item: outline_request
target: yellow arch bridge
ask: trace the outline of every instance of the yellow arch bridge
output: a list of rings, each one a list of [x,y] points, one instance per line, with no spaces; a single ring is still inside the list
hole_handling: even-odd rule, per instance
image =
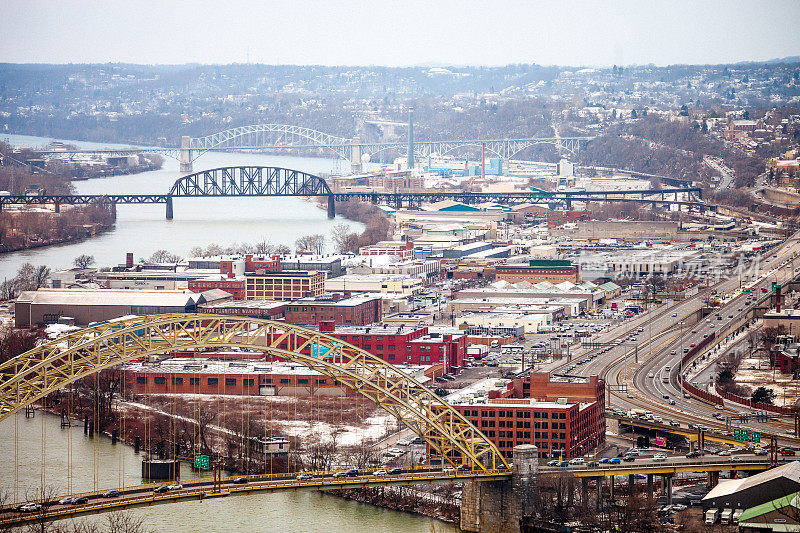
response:
[[[456,462],[469,466],[467,471],[436,471],[432,469],[408,471],[392,476],[376,476],[364,471],[350,478],[334,478],[323,472],[314,473],[312,479],[298,480],[289,475],[250,476],[247,484],[235,486],[220,480],[196,480],[179,492],[154,495],[150,486],[124,488],[120,497],[103,501],[90,499],[84,511],[43,502],[41,512],[52,518],[126,507],[255,490],[267,491],[303,488],[331,488],[377,484],[427,483],[456,478],[504,479],[510,477],[510,467],[493,443],[457,411],[418,381],[387,362],[359,348],[325,334],[289,324],[249,318],[200,314],[172,314],[136,317],[98,324],[46,343],[0,365],[0,423],[14,413],[81,378],[129,361],[179,350],[235,347],[285,359],[321,373],[377,404],[422,438],[431,449],[454,467]],[[4,515],[0,523],[24,521],[26,515]]]

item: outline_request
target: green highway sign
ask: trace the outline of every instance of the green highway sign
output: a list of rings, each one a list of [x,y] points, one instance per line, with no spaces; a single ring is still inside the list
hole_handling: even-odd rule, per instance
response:
[[[760,432],[753,431],[746,429],[735,428],[733,431],[733,438],[739,441],[748,442],[759,443],[761,439],[761,435]]]
[[[198,469],[203,469],[207,470],[210,469],[210,460],[209,456],[205,455],[195,455],[194,458],[194,467]]]

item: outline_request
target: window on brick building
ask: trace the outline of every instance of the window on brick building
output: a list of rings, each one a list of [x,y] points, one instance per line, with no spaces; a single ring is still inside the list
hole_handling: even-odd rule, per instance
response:
[[[164,377],[154,377],[154,383],[157,384],[165,384],[166,382],[166,378]]]
[[[308,379],[304,378],[301,378],[297,380],[297,383],[302,384],[307,384],[309,383]]]
[[[143,376],[137,376],[136,380],[137,384],[146,384],[147,382],[147,377]]]
[[[208,385],[210,386],[214,385],[218,385],[218,378],[208,378]]]
[[[253,386],[254,384],[254,379],[249,378],[245,378],[244,380],[243,378],[243,385],[248,386]]]
[[[172,385],[183,385],[183,378],[181,377],[173,377],[171,381],[172,381]]]
[[[287,378],[281,378],[280,381],[281,384],[288,384],[290,380]]]
[[[225,385],[228,386],[235,386],[236,384],[236,379],[234,378],[225,378]]]
[[[200,385],[200,378],[190,378],[190,385]]]

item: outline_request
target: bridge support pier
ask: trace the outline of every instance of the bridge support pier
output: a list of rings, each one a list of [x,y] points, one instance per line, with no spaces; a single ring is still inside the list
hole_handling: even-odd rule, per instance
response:
[[[609,475],[609,486],[610,484],[609,497],[612,502],[613,501],[615,496],[614,487],[615,476],[611,475],[610,477]]]
[[[60,203],[58,202],[57,201],[54,205],[54,212],[56,213],[60,213],[61,211],[60,207]]]
[[[513,468],[512,479],[507,481],[469,481],[464,483],[461,508],[460,527],[464,531],[484,533],[520,533],[523,517],[531,515],[531,497],[538,474],[538,448],[533,445],[519,445],[513,449]]]
[[[334,219],[336,215],[335,204],[334,196],[330,195],[331,196],[328,196],[327,214],[329,219]]]
[[[602,494],[603,482],[604,478],[602,477],[595,478],[596,500],[596,508],[599,512],[602,508]]]
[[[635,475],[633,474],[629,474],[628,479],[629,491],[629,495],[633,496],[635,489]]]
[[[180,163],[180,172],[187,173],[192,173],[193,169],[190,146],[190,136],[181,136]]]
[[[172,220],[173,218],[173,203],[172,198],[173,197],[169,196],[166,199],[166,219],[168,220]]]
[[[653,474],[647,474],[647,499],[652,500],[654,496],[654,479]]]
[[[581,501],[582,505],[587,506],[589,498],[588,495],[588,488],[589,478],[583,477],[585,478],[581,478]]]
[[[111,201],[110,210],[111,215],[113,220],[117,220],[117,202],[115,201]]]
[[[709,471],[708,474],[708,488],[711,489],[718,485],[719,481],[719,472],[717,471]]]
[[[362,167],[360,139],[357,136],[353,138],[351,148],[351,174],[358,174],[362,172]]]
[[[664,490],[667,501],[667,505],[672,505],[672,475],[663,475]]]

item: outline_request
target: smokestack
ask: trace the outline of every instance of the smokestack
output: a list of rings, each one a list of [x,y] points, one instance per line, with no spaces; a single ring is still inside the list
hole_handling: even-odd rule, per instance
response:
[[[407,166],[409,170],[414,168],[414,151],[413,128],[413,106],[409,110],[408,135]]]
[[[134,263],[134,255],[131,251],[126,254],[126,268],[132,268]]]

